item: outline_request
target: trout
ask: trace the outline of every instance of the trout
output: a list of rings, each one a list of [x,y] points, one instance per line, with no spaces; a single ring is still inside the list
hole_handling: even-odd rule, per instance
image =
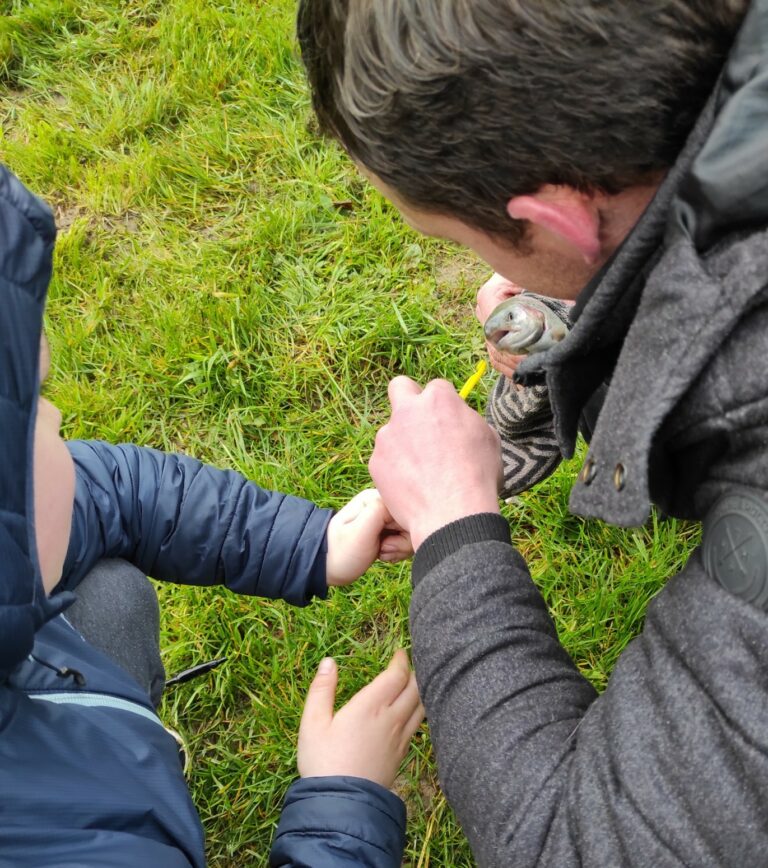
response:
[[[487,340],[501,351],[515,355],[526,355],[547,350],[564,339],[568,332],[567,308],[563,303],[555,300],[544,302],[539,296],[529,293],[521,293],[505,300],[494,309],[484,324],[484,330]],[[549,304],[555,305],[563,310],[563,316],[558,315]]]

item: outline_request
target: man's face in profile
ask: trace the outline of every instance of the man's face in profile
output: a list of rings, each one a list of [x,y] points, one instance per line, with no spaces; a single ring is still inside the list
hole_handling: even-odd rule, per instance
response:
[[[370,183],[396,207],[408,225],[421,234],[448,240],[470,249],[489,265],[491,269],[507,279],[529,291],[552,297],[574,300],[606,259],[587,263],[577,251],[551,235],[534,232],[521,248],[516,248],[504,240],[469,225],[458,218],[419,210],[405,203],[400,196],[378,177],[369,172],[357,163],[357,167]]]

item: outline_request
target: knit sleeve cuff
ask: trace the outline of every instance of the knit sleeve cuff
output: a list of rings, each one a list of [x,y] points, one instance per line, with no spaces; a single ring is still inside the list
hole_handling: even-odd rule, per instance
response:
[[[446,525],[431,534],[418,549],[413,560],[412,573],[413,586],[415,587],[421,579],[446,557],[456,552],[464,545],[491,540],[511,544],[510,530],[507,520],[497,513],[479,513],[462,518]]]

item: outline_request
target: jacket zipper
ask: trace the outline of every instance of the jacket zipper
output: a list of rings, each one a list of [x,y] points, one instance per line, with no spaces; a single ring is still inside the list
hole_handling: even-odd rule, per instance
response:
[[[99,693],[79,692],[75,693],[69,692],[55,693],[26,693],[31,700],[95,708],[108,708],[128,712],[139,716],[151,721],[164,729],[163,724],[157,715],[135,702],[121,698]]]

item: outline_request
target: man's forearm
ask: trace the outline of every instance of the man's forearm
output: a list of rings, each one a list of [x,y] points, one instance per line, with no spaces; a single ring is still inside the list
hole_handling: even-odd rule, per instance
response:
[[[442,785],[463,826],[480,866],[601,866],[762,865],[768,842],[765,804],[768,797],[768,695],[765,678],[768,662],[766,613],[725,591],[705,571],[698,551],[649,605],[644,632],[624,650],[600,699],[567,659],[520,555],[500,541],[465,542],[454,553],[436,561],[434,538],[425,542],[432,567],[423,575],[417,557],[411,619],[414,665],[435,744]]]
[[[508,864],[500,854],[515,855],[521,865],[538,858],[565,779],[562,766],[576,742],[571,736],[596,694],[559,644],[551,618],[523,560],[510,544],[500,541],[500,516],[487,516],[484,530],[477,516],[444,529],[427,540],[414,565],[415,587],[411,609],[414,663],[437,754],[442,785],[465,830],[480,865]],[[445,540],[475,524],[469,531],[478,541],[466,541],[455,551],[439,560],[441,542],[450,551],[457,541]],[[535,817],[529,811],[535,799]],[[421,575],[426,559],[428,571]]]

